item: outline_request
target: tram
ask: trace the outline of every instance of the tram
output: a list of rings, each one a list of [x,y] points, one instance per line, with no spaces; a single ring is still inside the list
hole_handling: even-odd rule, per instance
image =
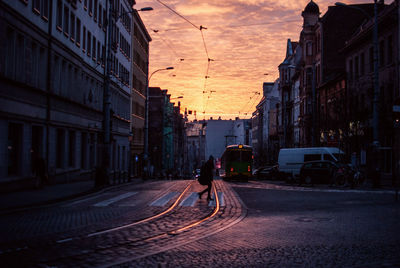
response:
[[[231,145],[227,146],[221,158],[221,167],[220,176],[225,180],[243,179],[247,181],[252,175],[252,171],[253,151],[251,146],[239,144],[237,145]]]

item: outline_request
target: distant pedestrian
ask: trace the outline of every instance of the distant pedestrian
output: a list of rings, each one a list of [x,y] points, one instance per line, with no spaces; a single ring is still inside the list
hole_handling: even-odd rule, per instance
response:
[[[207,201],[213,200],[211,197],[211,192],[213,177],[214,163],[214,159],[212,155],[208,158],[210,159],[202,166],[200,174],[200,177],[202,177],[202,181],[204,181],[205,182],[201,184],[207,185],[207,188],[201,192],[198,193],[200,199],[205,192],[208,192]]]
[[[43,157],[40,156],[37,152],[33,152],[32,161],[32,165],[33,172],[34,174],[37,179],[36,183],[37,187],[41,187],[43,184],[47,184],[49,183],[47,174],[46,169],[46,163]]]

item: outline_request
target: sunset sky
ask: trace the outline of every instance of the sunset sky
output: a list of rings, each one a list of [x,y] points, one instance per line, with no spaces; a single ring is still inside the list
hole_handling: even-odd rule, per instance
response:
[[[309,0],[286,0],[282,1],[260,0],[163,0],[160,1],[184,17],[179,16],[156,0],[137,0],[136,9],[151,6],[155,10],[147,12],[139,12],[152,39],[150,46],[150,74],[155,70],[172,66],[174,70],[158,72],[151,78],[150,85],[168,89],[172,99],[182,95],[184,98],[171,101],[181,101],[182,111],[186,108],[197,112],[197,119],[219,118],[226,119],[238,117],[245,118],[250,118],[262,96],[262,82],[274,82],[278,77],[278,66],[283,60],[285,55],[287,39],[298,41],[303,22],[301,14]],[[321,16],[325,13],[329,5],[335,5],[332,0],[314,1],[319,5]],[[343,1],[348,4],[355,3],[370,3],[362,0]],[[208,65],[208,58],[212,59],[209,64],[208,73],[209,78],[205,78]],[[200,25],[208,29],[199,30]],[[194,115],[188,118],[194,120]],[[202,37],[202,32],[204,37],[204,43]]]

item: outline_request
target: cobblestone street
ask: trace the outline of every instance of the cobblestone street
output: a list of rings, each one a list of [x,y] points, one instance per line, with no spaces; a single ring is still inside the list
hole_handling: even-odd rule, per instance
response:
[[[394,200],[392,191],[376,191],[364,190],[350,191],[320,187],[311,188],[264,182],[233,183],[217,180],[214,185],[219,199],[208,203],[203,199],[198,199],[197,192],[204,188],[195,181],[152,181],[119,187],[49,206],[3,215],[0,223],[1,229],[0,260],[8,267],[209,267],[399,267],[400,236],[397,230],[400,217],[400,206]]]

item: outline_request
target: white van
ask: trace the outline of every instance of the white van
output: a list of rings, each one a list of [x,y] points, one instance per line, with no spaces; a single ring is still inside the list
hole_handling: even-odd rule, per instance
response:
[[[300,170],[304,162],[320,160],[328,160],[338,162],[343,159],[345,155],[343,151],[338,148],[334,147],[313,147],[309,148],[284,148],[280,150],[278,157],[279,172],[291,177],[292,178],[299,176]]]

